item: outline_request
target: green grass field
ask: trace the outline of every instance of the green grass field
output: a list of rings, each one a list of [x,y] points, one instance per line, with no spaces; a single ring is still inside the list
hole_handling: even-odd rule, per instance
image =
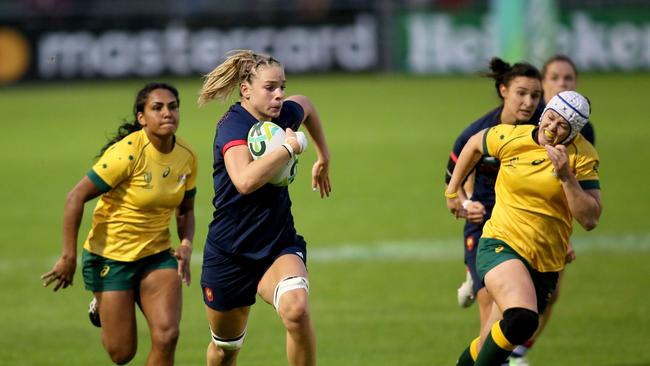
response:
[[[289,77],[288,94],[307,94],[315,103],[324,122],[332,154],[333,197],[323,201],[310,188],[309,171],[314,158],[313,149],[301,157],[300,174],[291,187],[297,227],[309,242],[313,316],[318,338],[318,357],[320,365],[453,365],[459,353],[478,332],[478,308],[460,309],[456,303],[456,288],[465,276],[462,261],[462,224],[446,211],[443,194],[443,175],[449,150],[456,136],[465,126],[498,103],[491,80],[475,77],[420,77],[373,75],[338,75]],[[0,260],[1,311],[0,356],[1,365],[98,365],[111,364],[100,343],[100,332],[87,321],[86,308],[92,294],[84,290],[81,276],[77,273],[74,286],[58,294],[41,287],[40,274],[50,269],[60,252],[62,210],[66,192],[89,170],[101,146],[131,110],[134,94],[145,81],[122,81],[12,86],[0,89],[3,182],[0,190],[3,254]],[[529,357],[533,365],[585,365],[630,366],[650,365],[650,356],[646,351],[650,333],[650,311],[646,298],[650,282],[647,264],[650,260],[650,231],[645,211],[650,201],[647,190],[650,126],[644,105],[650,74],[605,74],[581,76],[580,90],[591,99],[600,157],[604,208],[599,227],[589,234],[578,228],[574,237],[579,259],[569,266],[554,318]],[[216,122],[227,105],[214,104],[198,110],[195,103],[200,79],[172,80],[182,93],[180,134],[194,146],[200,158],[199,192],[197,196],[194,281],[184,292],[184,309],[177,365],[203,365],[209,337],[200,291],[200,256],[211,214],[211,147]],[[283,328],[272,307],[259,302],[252,313],[247,340],[240,357],[240,365],[285,365]],[[143,364],[148,347],[146,322],[139,317],[140,344],[134,365]],[[87,205],[80,237],[86,236],[94,203]]]

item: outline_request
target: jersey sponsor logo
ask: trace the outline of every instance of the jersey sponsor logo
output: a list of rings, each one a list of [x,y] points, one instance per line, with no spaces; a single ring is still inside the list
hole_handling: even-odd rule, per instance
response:
[[[181,185],[185,183],[187,178],[187,174],[183,174],[179,176],[178,183],[181,184]]]
[[[206,287],[205,289],[205,293],[206,299],[210,302],[212,302],[214,299],[213,292],[210,288]]]
[[[110,272],[110,266],[105,264],[100,272],[100,277],[103,278]]]
[[[547,159],[543,158],[541,159],[537,159],[531,162],[533,163],[530,163],[534,166],[535,166],[539,165]]]
[[[162,175],[163,178],[165,178],[169,175],[171,171],[170,167],[167,167],[164,171]]]
[[[499,245],[499,246],[495,248],[495,253],[499,253],[503,251],[504,250],[504,246],[503,245]]]

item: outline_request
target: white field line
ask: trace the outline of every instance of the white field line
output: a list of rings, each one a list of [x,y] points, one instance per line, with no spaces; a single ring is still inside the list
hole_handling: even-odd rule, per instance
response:
[[[421,261],[456,260],[463,261],[462,238],[454,239],[411,240],[397,241],[386,241],[370,243],[343,243],[329,247],[315,248],[308,248],[308,262],[333,262],[362,261],[375,262],[384,261],[389,262],[393,261],[416,260]],[[650,233],[646,234],[624,235],[599,235],[578,237],[572,240],[578,256],[594,252],[637,253],[650,251]],[[0,272],[5,272],[32,267],[45,272],[56,261],[58,257],[31,257],[16,259],[0,259]],[[194,267],[200,266],[203,253],[199,250],[192,255],[192,263]]]

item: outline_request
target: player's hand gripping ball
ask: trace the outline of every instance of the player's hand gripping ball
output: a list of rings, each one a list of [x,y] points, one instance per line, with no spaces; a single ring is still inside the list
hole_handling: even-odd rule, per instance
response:
[[[254,124],[249,131],[247,141],[249,149],[254,160],[259,159],[273,151],[279,148],[284,149],[283,145],[286,137],[285,131],[279,126],[272,122],[266,121],[261,121]],[[298,159],[294,154],[289,160],[278,172],[275,176],[270,179],[269,183],[278,186],[287,186],[293,182],[297,173],[298,163]],[[301,132],[297,132],[299,142],[303,152],[306,147],[307,143],[305,135]]]

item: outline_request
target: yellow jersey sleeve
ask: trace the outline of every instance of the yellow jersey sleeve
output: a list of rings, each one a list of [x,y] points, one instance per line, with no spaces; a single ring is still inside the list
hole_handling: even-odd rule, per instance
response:
[[[138,158],[137,153],[137,149],[134,145],[133,140],[124,138],[108,148],[93,167],[87,175],[102,192],[106,192],[115,187],[132,174],[135,163]]]
[[[190,153],[191,159],[189,163],[190,172],[186,176],[181,178],[181,179],[185,180],[185,191],[184,198],[189,198],[193,197],[196,193],[197,189],[196,185],[198,173],[198,161],[197,156],[193,149],[182,139],[177,139],[177,143],[184,148]]]
[[[580,136],[575,143],[576,148],[575,171],[576,178],[581,186],[584,190],[593,189],[600,189],[598,169],[599,167],[599,157],[596,150],[590,143]]]
[[[509,151],[509,147],[512,146],[512,142],[523,136],[526,136],[530,131],[532,126],[527,125],[523,126],[500,124],[486,130],[483,140],[483,153],[497,158],[497,159],[502,160],[508,157]]]

